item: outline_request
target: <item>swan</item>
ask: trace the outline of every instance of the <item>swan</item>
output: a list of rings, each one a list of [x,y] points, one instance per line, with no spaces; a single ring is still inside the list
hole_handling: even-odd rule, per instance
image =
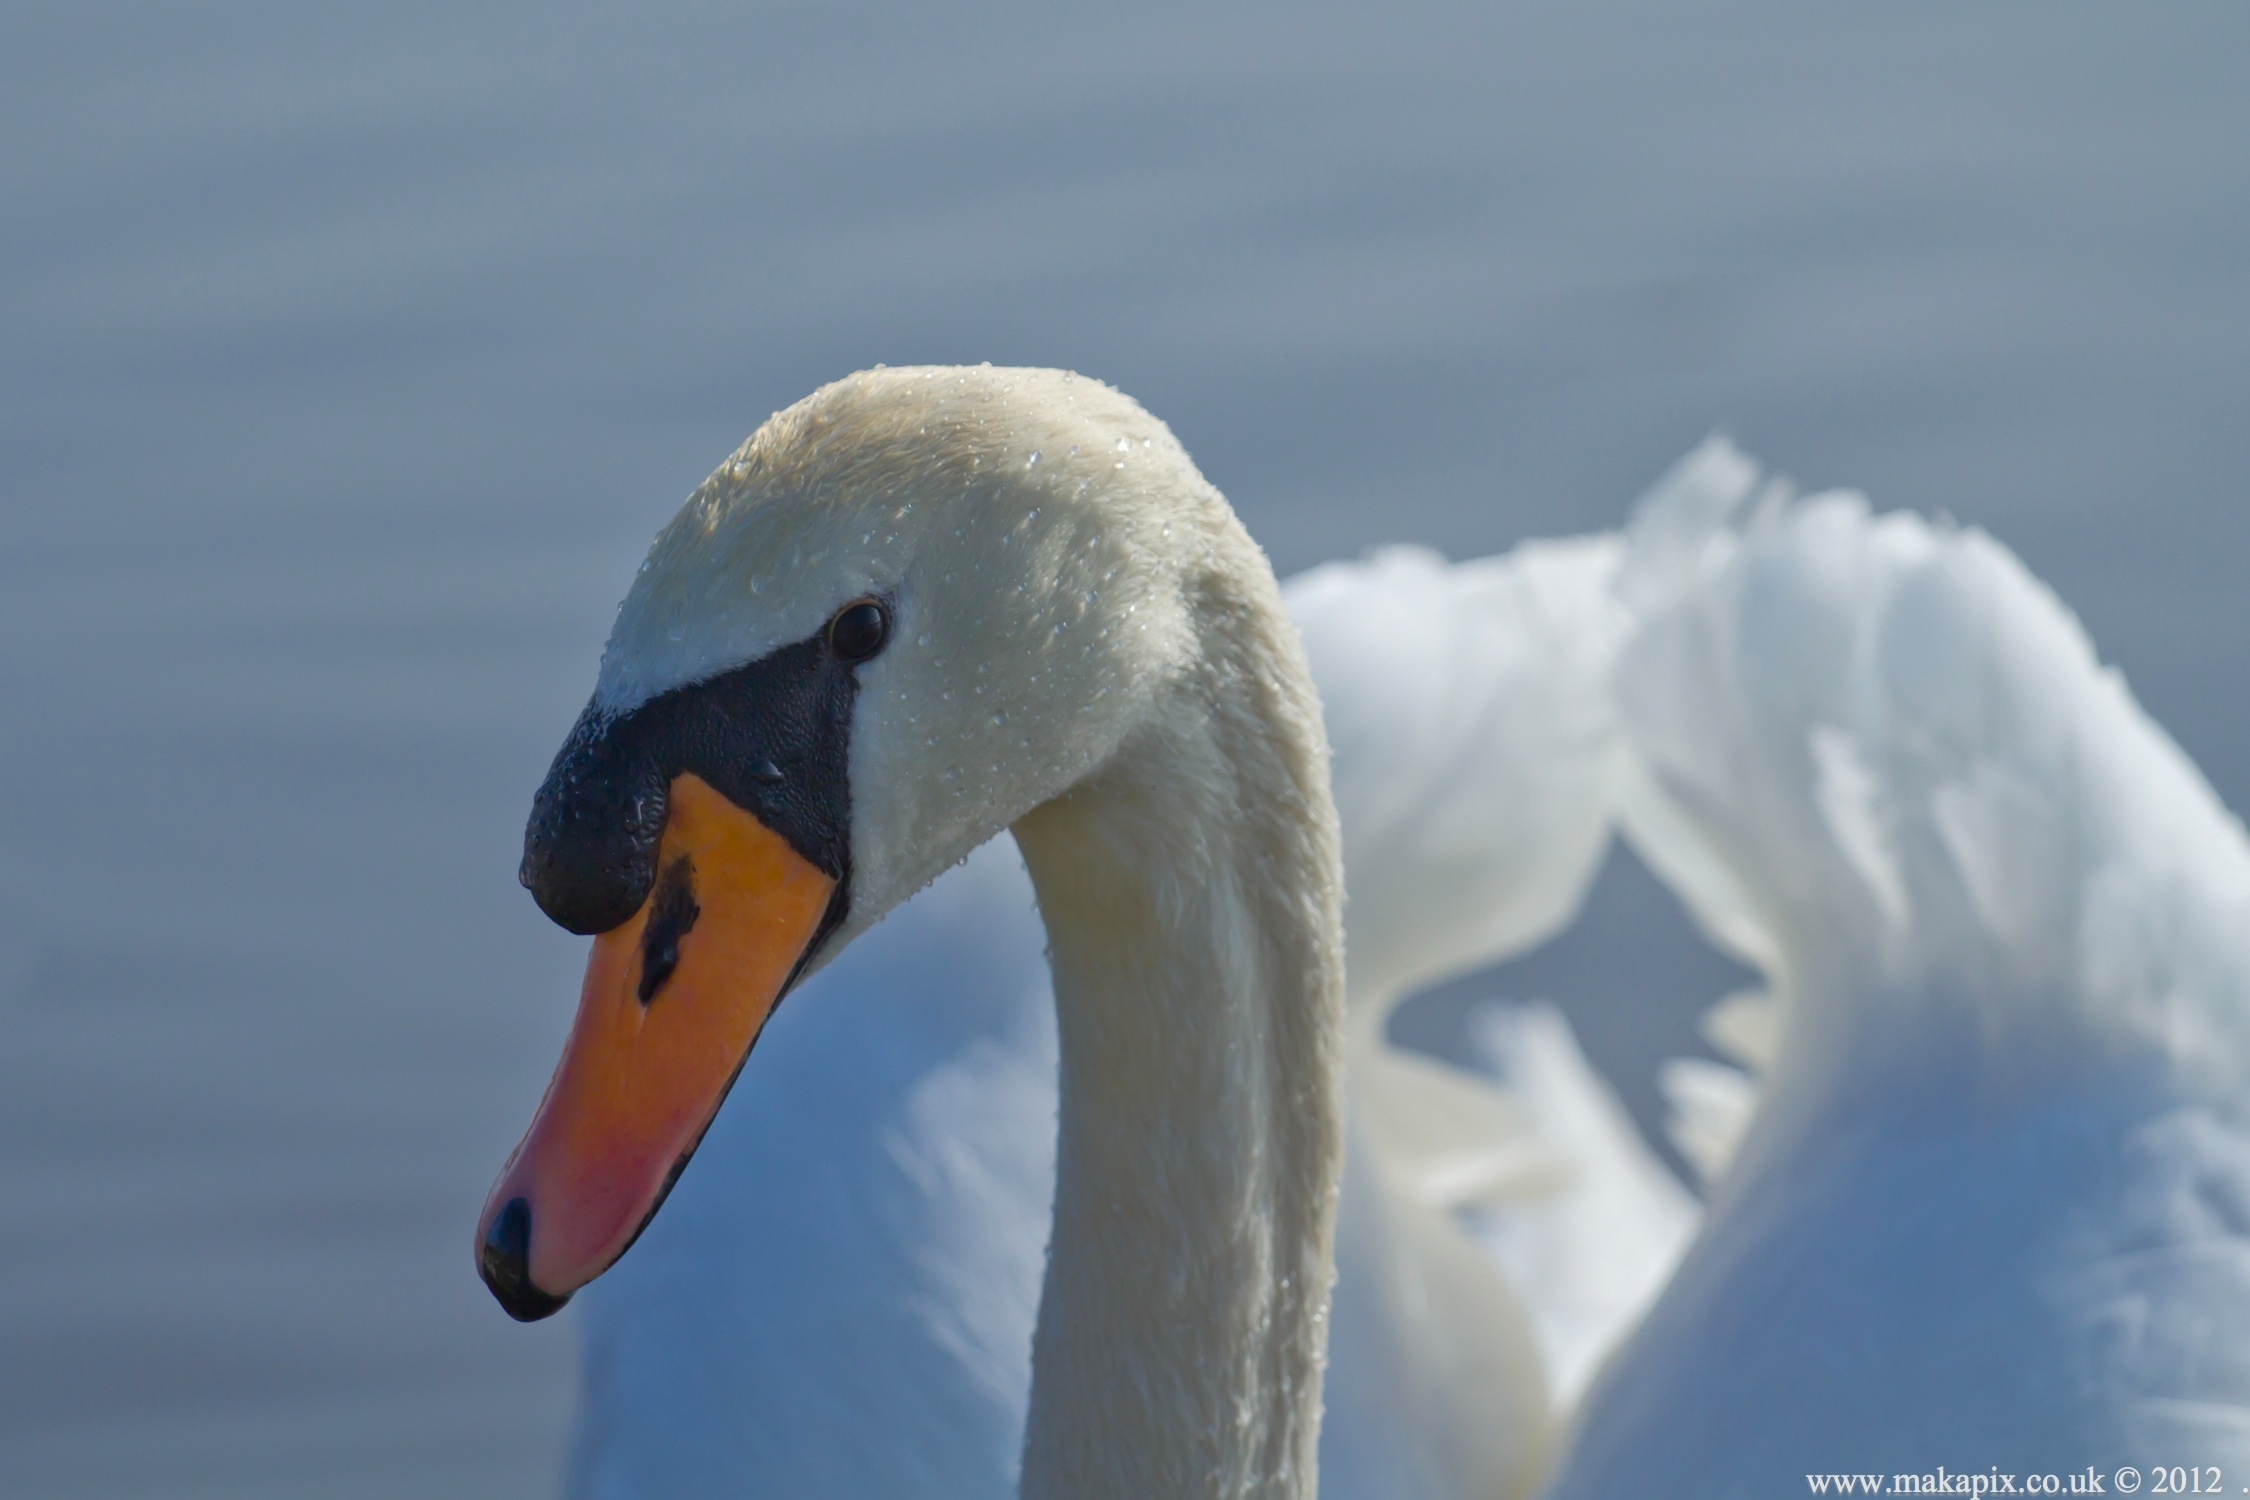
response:
[[[1309,1497],[1314,1491],[1335,1194],[1343,1157],[1341,863],[1321,716],[1299,645],[1263,556],[1165,428],[1109,387],[1057,371],[878,369],[840,380],[773,417],[693,495],[659,536],[620,608],[591,700],[534,801],[522,877],[551,919],[595,938],[577,1020],[553,1081],[478,1221],[479,1272],[511,1315],[545,1316],[624,1253],[678,1178],[781,994],[1002,828],[1012,830],[1036,894],[1051,958],[1060,1076],[1053,1227],[1035,1331],[1021,1476],[1024,1495]]]
[[[1547,1496],[1564,1500],[1646,1493],[1799,1494],[1809,1475],[2032,1475],[2108,1479],[2121,1466],[2196,1466],[2198,1488],[2250,1477],[2250,841],[2191,763],[2101,663],[2075,619],[2004,547],[1982,532],[1874,512],[1851,493],[1794,499],[1721,444],[1636,519],[1618,585],[1637,621],[1618,659],[1615,693],[1635,765],[1622,805],[1625,831],[1719,941],[1764,972],[1769,991],[1728,1001],[1711,1025],[1757,1080],[1734,1090],[1683,1089],[1689,1130],[1717,1178],[1705,1226],[1654,1306],[1600,1374]]]
[[[646,1241],[584,1298],[585,1366],[569,1466],[571,1494],[606,1497],[761,1492],[958,1497],[1009,1493],[1021,1445],[1033,1320],[1053,1187],[1055,1037],[1039,929],[1021,865],[997,842],[891,915],[774,1016],[751,1069]],[[1499,1098],[1455,1070],[1394,1052],[1380,1040],[1388,1008],[1413,987],[1518,952],[1568,922],[1608,841],[1620,763],[1606,690],[1607,662],[1624,630],[1610,585],[1623,545],[1615,535],[1523,545],[1507,556],[1454,565],[1413,547],[1313,570],[1283,588],[1324,703],[1351,895],[1346,909],[1350,1148],[1337,1232],[1339,1269],[1320,1455],[1323,1494],[1409,1500],[1527,1493],[1548,1453],[1557,1395],[1521,1300],[1456,1225],[1451,1209],[1507,1201],[1517,1219],[1538,1211],[1567,1171]],[[1688,1229],[1677,1193],[1618,1172],[1630,1202],[1599,1225],[1600,1242],[1654,1244],[1658,1270]],[[1641,1277],[1589,1338],[1606,1342],[1651,1288]],[[1573,1264],[1595,1233],[1547,1238]]]

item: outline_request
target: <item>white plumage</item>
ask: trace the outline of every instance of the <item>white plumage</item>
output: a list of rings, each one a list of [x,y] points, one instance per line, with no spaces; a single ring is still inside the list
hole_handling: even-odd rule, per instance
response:
[[[2250,980],[2250,845],[2199,775],[2096,655],[2072,616],[2004,548],[1984,534],[1871,511],[1856,495],[1756,499],[1749,465],[1715,447],[1683,465],[1639,518],[1622,586],[1643,620],[1619,667],[1618,702],[1647,777],[1627,819],[1633,837],[1715,935],[1770,976],[1771,1000],[1736,1002],[1721,1029],[1762,1075],[1762,1090],[1694,1248],[1587,1404],[1570,1458],[1549,1493],[1561,1500],[1656,1491],[1755,1496],[1796,1492],[1809,1471],[2110,1473],[2118,1464],[2214,1464],[2237,1476],[2250,1456],[2250,1144],[2241,1107]],[[1705,1091],[1702,1126],[1714,1166],[1728,1154],[1727,1105]]]

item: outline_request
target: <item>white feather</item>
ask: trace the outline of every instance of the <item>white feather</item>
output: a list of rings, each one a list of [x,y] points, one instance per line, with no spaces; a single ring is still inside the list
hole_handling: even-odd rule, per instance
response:
[[[2042,1473],[2194,1462],[2243,1473],[2250,1458],[2250,1138],[2242,1102],[2250,1003],[2250,843],[2187,760],[2097,659],[2078,623],[2005,549],[1982,533],[1872,512],[1850,494],[1738,511],[1754,483],[1736,467],[1719,504],[1661,493],[1639,520],[1626,576],[1645,621],[1620,664],[1620,706],[1646,774],[1628,808],[1629,832],[1717,938],[1763,967],[1775,990],[1773,1024],[1728,1024],[1762,1066],[1762,1095],[1695,1247],[1591,1397],[1553,1497],[1797,1493],[1809,1471]]]

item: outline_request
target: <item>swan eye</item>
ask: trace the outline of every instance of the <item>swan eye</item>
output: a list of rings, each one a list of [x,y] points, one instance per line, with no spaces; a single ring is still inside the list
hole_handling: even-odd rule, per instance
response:
[[[833,617],[826,632],[829,649],[838,659],[854,663],[865,661],[878,653],[886,642],[890,623],[887,611],[879,601],[862,599],[846,606]]]

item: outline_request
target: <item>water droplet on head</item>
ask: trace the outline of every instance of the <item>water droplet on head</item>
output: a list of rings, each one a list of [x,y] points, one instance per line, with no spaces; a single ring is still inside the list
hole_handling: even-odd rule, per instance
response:
[[[1040,460],[1041,455],[1039,451],[1034,450],[1026,458],[1025,466],[1027,469],[1036,466]]]

